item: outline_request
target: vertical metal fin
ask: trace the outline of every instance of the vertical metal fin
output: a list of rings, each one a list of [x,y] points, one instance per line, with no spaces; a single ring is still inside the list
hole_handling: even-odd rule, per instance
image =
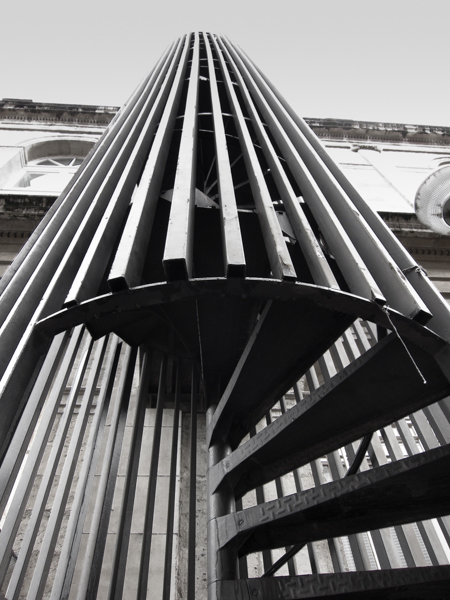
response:
[[[159,195],[162,178],[170,146],[170,142],[182,92],[189,50],[189,39],[184,39],[182,46],[182,52],[178,62],[174,61],[171,68],[176,71],[159,125],[134,198],[115,256],[108,280],[110,288],[114,291],[135,286],[140,284],[144,260]]]
[[[163,260],[164,269],[168,280],[185,279],[193,276],[193,242],[196,175],[197,127],[199,76],[200,45],[199,34],[195,33],[193,37],[193,44],[189,80],[177,166],[168,227]]]
[[[219,191],[224,259],[225,272],[227,276],[245,276],[246,266],[244,252],[235,196],[226,139],[217,81],[215,65],[208,35],[203,32],[203,38],[206,49],[208,64],[212,107],[213,115],[217,170]]]
[[[225,59],[224,54],[226,50],[221,42],[213,37],[212,41],[220,62],[229,101],[233,112],[248,176],[260,221],[265,244],[273,275],[276,279],[295,279],[296,275],[278,220],[275,213],[275,209],[254,146],[254,142],[247,127],[242,109],[235,91]]]

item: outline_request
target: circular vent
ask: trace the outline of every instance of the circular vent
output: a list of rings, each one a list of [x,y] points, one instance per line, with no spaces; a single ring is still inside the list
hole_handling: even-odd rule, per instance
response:
[[[439,168],[426,177],[416,193],[415,202],[415,209],[418,219],[434,231],[443,235],[450,235],[450,165],[446,165]]]

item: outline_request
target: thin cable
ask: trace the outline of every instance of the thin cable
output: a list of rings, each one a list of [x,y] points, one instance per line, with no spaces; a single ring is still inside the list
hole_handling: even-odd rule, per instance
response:
[[[414,360],[412,356],[405,343],[401,337],[397,329],[392,321],[387,308],[386,306],[382,306],[381,308],[386,315],[392,327],[398,338],[404,347],[411,361],[412,362],[423,381],[423,384],[426,384],[427,382],[425,378],[419,368],[417,364]]]

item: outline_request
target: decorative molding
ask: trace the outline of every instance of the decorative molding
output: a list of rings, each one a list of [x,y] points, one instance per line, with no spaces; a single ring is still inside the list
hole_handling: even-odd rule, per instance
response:
[[[382,142],[388,142],[441,145],[450,145],[450,127],[443,127],[407,124],[352,121],[351,120],[335,119],[305,118],[306,122],[320,138],[327,138],[349,140],[353,139]]]
[[[0,101],[0,122],[7,123],[35,124],[58,123],[76,125],[93,125],[106,127],[112,120],[119,109],[116,107],[67,104],[42,103],[34,102],[30,100],[12,99],[6,98]]]

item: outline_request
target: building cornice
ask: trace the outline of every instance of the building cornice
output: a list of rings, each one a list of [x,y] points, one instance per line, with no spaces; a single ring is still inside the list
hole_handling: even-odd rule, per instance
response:
[[[329,138],[340,140],[387,142],[440,145],[450,145],[450,127],[434,126],[363,121],[354,121],[346,119],[316,118],[306,118],[305,120],[319,138]]]
[[[304,118],[319,138],[330,138],[338,140],[415,143],[414,144],[450,145],[450,127],[408,124],[390,123],[330,118]],[[4,124],[42,124],[54,123],[70,125],[72,124],[88,126],[107,126],[120,108],[113,106],[66,104],[37,102],[27,99],[4,98],[0,103],[0,121]]]
[[[16,99],[4,98],[0,103],[0,121],[4,124],[55,124],[93,126],[100,126],[105,127],[111,122],[118,110],[118,107],[89,105],[62,104],[34,102],[27,99]]]

